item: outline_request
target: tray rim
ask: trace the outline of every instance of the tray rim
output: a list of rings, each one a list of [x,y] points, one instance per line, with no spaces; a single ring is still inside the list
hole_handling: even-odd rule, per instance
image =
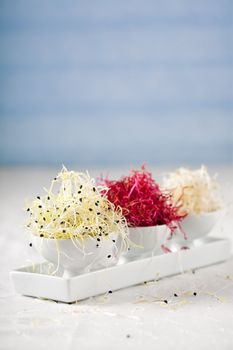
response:
[[[114,266],[71,277],[56,276],[43,273],[39,273],[25,270],[33,266],[36,267],[52,264],[46,261],[41,263],[20,267],[10,272],[11,278],[16,290],[19,294],[67,302],[72,302],[85,299],[89,297],[106,293],[110,290],[118,290],[142,283],[150,280],[163,278],[178,274],[191,269],[197,269],[225,261],[231,256],[231,240],[227,238],[208,237],[204,243],[186,250],[181,250],[169,253],[163,253],[118,264]],[[112,284],[111,288],[104,280],[103,287],[100,282],[102,276],[106,280],[110,279]],[[201,253],[201,261],[189,262],[189,255],[191,260]],[[213,250],[212,256],[205,256],[204,251]],[[156,263],[162,271],[161,275],[155,272],[157,268]],[[182,263],[193,266],[189,268],[183,267]],[[33,282],[38,286],[38,293],[35,287]],[[31,288],[22,282],[31,284]],[[163,265],[166,260],[169,266]],[[148,268],[144,273],[142,268]],[[127,283],[127,276],[131,282]],[[131,276],[132,271],[136,274]],[[58,288],[57,294],[55,289]],[[146,275],[144,279],[143,273]],[[148,274],[151,277],[147,278]]]
[[[15,273],[24,273],[32,275],[48,276],[49,278],[67,280],[71,280],[79,278],[86,276],[100,273],[100,272],[108,270],[108,271],[117,269],[121,266],[131,264],[135,264],[142,263],[148,261],[148,263],[151,259],[155,259],[161,256],[172,255],[186,254],[186,252],[197,250],[201,247],[212,244],[225,243],[229,243],[229,251],[231,246],[231,240],[228,238],[210,237],[206,238],[207,242],[199,246],[195,246],[188,249],[181,250],[168,253],[161,252],[161,254],[157,254],[140,258],[131,259],[125,262],[121,262],[113,266],[108,267],[81,274],[76,276],[69,277],[65,277],[56,275],[51,275],[43,273],[38,273],[30,271],[25,270],[33,266],[36,267],[46,265],[54,265],[47,261],[39,262],[34,264],[24,265],[20,267],[14,269],[10,271],[10,274]]]

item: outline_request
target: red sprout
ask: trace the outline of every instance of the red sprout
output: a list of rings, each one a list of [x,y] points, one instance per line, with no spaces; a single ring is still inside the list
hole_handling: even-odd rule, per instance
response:
[[[162,191],[159,186],[152,177],[150,172],[146,171],[145,166],[142,166],[140,171],[132,170],[130,176],[125,176],[118,180],[101,179],[100,182],[108,187],[106,194],[107,198],[116,206],[120,206],[123,211],[123,215],[125,216],[130,227],[141,227],[167,224],[172,234],[176,228],[178,223],[185,215],[178,214],[179,207],[172,204],[171,195]]]

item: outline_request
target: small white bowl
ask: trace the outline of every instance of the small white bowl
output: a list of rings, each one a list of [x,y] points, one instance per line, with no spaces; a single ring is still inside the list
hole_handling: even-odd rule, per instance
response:
[[[132,228],[131,226],[129,229],[129,234],[128,238],[131,243],[130,248],[129,246],[128,251],[122,254],[124,257],[131,258],[142,256],[155,253],[161,251],[161,245],[166,241],[169,236],[169,228],[165,225],[156,225],[158,226],[138,227]]]
[[[220,218],[223,212],[224,211],[220,210],[217,211],[205,213],[199,215],[195,214],[190,214],[185,217],[181,222],[180,225],[181,229],[177,229],[174,234],[174,237],[177,242],[187,244],[192,243],[194,240],[203,238],[210,233]]]
[[[75,276],[82,273],[114,265],[116,264],[119,258],[119,253],[117,247],[117,243],[118,235],[112,233],[105,237],[100,239],[98,242],[96,238],[87,237],[82,240],[77,238],[73,240],[69,239],[51,239],[37,236],[32,234],[32,244],[41,255],[48,261],[53,263],[57,267],[62,267],[64,270],[64,276],[69,277]]]

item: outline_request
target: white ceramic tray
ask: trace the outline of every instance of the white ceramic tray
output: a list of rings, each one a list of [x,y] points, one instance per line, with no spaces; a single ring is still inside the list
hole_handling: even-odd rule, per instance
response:
[[[36,297],[56,300],[64,302],[72,302],[105,293],[138,284],[147,281],[177,274],[192,269],[194,269],[213,264],[226,260],[230,255],[230,244],[229,240],[212,238],[207,238],[202,241],[198,241],[189,249],[176,251],[174,252],[152,256],[127,262],[121,261],[115,266],[88,273],[83,274],[70,278],[63,278],[60,270],[55,275],[51,275],[54,268],[50,263],[45,263],[24,267],[11,272],[11,276],[16,290],[19,294]]]

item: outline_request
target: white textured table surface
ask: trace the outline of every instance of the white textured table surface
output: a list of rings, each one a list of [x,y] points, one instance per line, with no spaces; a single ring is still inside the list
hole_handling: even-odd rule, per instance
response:
[[[27,235],[22,227],[26,216],[22,211],[25,199],[37,195],[41,192],[41,187],[49,184],[49,179],[54,177],[54,169],[0,169],[0,248],[0,349],[57,349],[174,349],[229,349],[233,349],[233,258],[224,263],[181,275],[130,288],[70,305],[20,296],[15,294],[9,279],[9,271],[17,267],[39,260],[37,254],[28,246]],[[232,186],[233,168],[218,168],[218,172],[226,202],[229,208],[225,217],[212,234],[218,236],[231,237],[233,233]],[[99,171],[94,171],[93,176],[97,175]],[[115,170],[114,174],[122,173]],[[195,297],[192,292],[198,293]],[[167,304],[162,301],[167,300]]]

